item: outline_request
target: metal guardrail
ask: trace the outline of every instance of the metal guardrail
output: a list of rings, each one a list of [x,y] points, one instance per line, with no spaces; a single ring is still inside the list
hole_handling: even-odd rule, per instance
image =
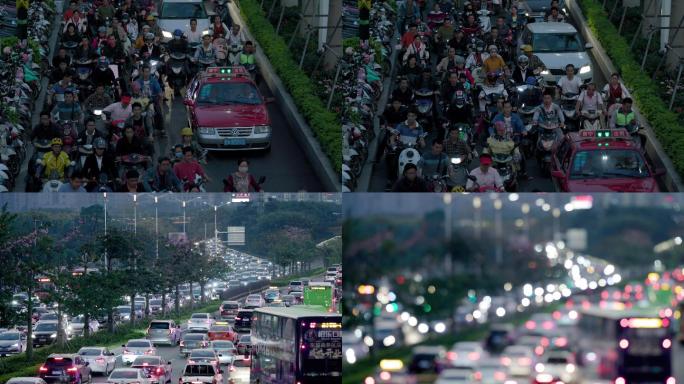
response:
[[[637,107],[633,105],[633,109],[647,137],[645,151],[648,159],[655,168],[664,168],[666,173],[659,181],[661,185],[666,191],[675,192],[684,191],[684,185],[671,160],[658,141],[652,128],[646,119],[639,111]],[[591,55],[598,65],[598,68],[606,79],[609,79],[611,74],[617,72],[615,67],[598,39],[593,35],[581,10],[577,0],[566,0],[565,3],[578,29],[585,40],[593,45]]]

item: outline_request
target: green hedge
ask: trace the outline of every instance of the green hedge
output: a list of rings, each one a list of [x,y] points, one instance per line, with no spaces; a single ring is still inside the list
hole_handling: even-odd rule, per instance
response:
[[[260,45],[278,75],[291,95],[299,111],[307,121],[318,140],[323,150],[327,155],[337,171],[341,173],[342,155],[342,137],[340,125],[334,113],[330,112],[316,94],[313,82],[303,70],[299,69],[298,65],[292,57],[286,42],[276,34],[274,29],[259,6],[259,2],[255,0],[240,0],[240,15],[245,19],[252,34]]]
[[[684,127],[680,126],[676,113],[669,111],[665,103],[659,96],[659,86],[653,82],[648,74],[643,73],[638,62],[634,57],[626,40],[618,33],[616,28],[609,20],[599,1],[595,0],[579,0],[583,13],[592,32],[598,39],[620,73],[625,83],[629,88],[634,90],[632,94],[637,106],[653,128],[656,136],[673,163],[678,174],[684,175]]]

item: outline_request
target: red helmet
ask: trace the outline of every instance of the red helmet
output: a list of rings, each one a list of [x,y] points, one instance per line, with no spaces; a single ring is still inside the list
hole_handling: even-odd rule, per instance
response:
[[[66,146],[73,146],[74,142],[74,138],[70,136],[66,136],[63,141],[63,145]]]

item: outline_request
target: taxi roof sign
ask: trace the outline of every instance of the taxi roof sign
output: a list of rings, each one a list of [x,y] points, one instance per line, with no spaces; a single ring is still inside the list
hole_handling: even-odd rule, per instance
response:
[[[584,129],[578,132],[581,138],[602,139],[625,138],[629,138],[630,136],[629,132],[625,128],[621,129],[594,130]]]
[[[236,75],[246,75],[247,71],[243,66],[234,66],[230,67],[210,67],[205,70],[205,74],[209,76],[224,75],[229,75],[227,76]]]

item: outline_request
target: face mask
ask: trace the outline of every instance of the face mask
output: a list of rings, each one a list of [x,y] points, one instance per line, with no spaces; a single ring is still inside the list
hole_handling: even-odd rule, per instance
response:
[[[248,167],[244,166],[240,166],[242,167],[239,167],[239,172],[243,173],[247,173],[248,171]]]
[[[178,158],[182,158],[183,156],[183,154],[181,153],[175,153],[175,157]]]

